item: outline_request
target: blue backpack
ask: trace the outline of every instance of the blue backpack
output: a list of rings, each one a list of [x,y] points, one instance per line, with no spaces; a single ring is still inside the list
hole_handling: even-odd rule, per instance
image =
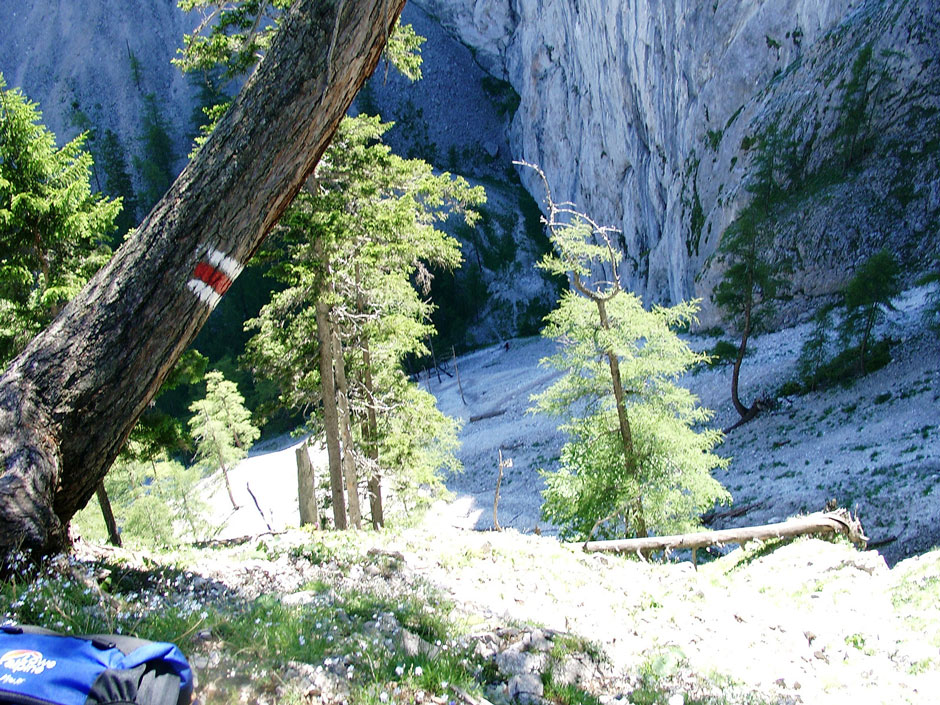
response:
[[[109,704],[152,705],[189,705],[192,694],[192,673],[187,660],[175,645],[116,635],[67,636],[37,627],[17,626],[2,626],[0,630],[0,703],[31,705],[100,705]]]

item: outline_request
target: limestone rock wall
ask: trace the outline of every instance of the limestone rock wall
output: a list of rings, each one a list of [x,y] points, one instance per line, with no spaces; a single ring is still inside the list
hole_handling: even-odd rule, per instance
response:
[[[76,118],[79,110],[101,134],[108,129],[116,133],[131,158],[139,151],[140,124],[144,96],[153,93],[171,139],[180,170],[192,145],[194,129],[190,118],[198,97],[188,79],[170,62],[182,42],[182,34],[191,32],[200,19],[198,13],[185,14],[177,6],[177,0],[58,0],[54,2],[0,2],[0,27],[4,28],[0,48],[0,69],[8,86],[21,88],[42,110],[44,124],[56,134],[60,145],[87,128]]]
[[[936,0],[763,0],[752,2],[685,0],[666,3],[630,0],[414,0],[475,51],[478,62],[494,75],[508,79],[522,98],[510,131],[514,156],[543,166],[558,200],[570,200],[600,221],[622,229],[625,281],[648,299],[666,302],[709,293],[717,274],[710,257],[724,229],[751,196],[744,188],[752,160],[748,140],[773,123],[809,156],[793,188],[798,191],[838,150],[840,107],[856,56],[867,44],[873,46],[868,124],[874,145],[861,163],[814,198],[793,204],[780,226],[779,248],[806,259],[795,276],[794,296],[814,296],[835,291],[863,257],[884,243],[911,261],[936,253],[938,239],[937,152],[938,8]],[[900,203],[888,193],[903,171],[909,187]],[[538,197],[538,183],[524,173],[528,188]]]

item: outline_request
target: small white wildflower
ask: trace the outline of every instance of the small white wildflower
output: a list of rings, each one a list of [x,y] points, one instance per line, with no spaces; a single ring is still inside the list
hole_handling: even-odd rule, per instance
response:
[[[306,640],[304,636],[299,634],[298,639],[300,646],[304,646],[306,644]]]
[[[389,698],[388,692],[382,691],[379,696],[380,702],[384,703],[388,702]]]
[[[400,665],[396,667],[395,671],[397,675],[397,676],[401,677],[403,675],[404,671],[404,667]]]
[[[423,675],[423,669],[421,666],[417,666],[414,670],[415,676],[419,677]]]

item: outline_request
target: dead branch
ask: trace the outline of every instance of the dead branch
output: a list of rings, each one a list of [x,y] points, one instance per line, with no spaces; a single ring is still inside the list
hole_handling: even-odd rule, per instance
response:
[[[476,422],[482,420],[502,415],[506,413],[506,409],[497,409],[495,410],[491,410],[478,415],[471,416],[469,420],[470,423]]]
[[[754,509],[758,509],[764,506],[765,502],[759,501],[736,506],[726,510],[709,512],[702,516],[702,524],[709,526],[716,521],[720,519],[736,518],[745,515]]]
[[[814,534],[844,534],[854,543],[864,548],[868,540],[857,517],[853,517],[846,509],[816,513],[773,524],[677,535],[606,541],[590,541],[582,544],[586,552],[644,552],[662,550],[693,549],[732,543],[741,544],[751,540],[764,540]]]

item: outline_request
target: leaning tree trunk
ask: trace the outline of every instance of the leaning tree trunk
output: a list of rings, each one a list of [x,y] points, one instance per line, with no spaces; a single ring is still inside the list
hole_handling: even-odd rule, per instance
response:
[[[122,547],[122,542],[120,534],[103,480],[98,483],[96,489],[96,493],[107,531],[109,543],[116,547]]]
[[[142,411],[219,300],[310,175],[362,82],[375,66],[405,0],[298,0],[287,14],[271,50],[202,149],[129,240],[41,335],[14,361],[0,379],[0,549],[7,552],[20,547],[47,553],[67,545],[67,521],[90,499]]]

